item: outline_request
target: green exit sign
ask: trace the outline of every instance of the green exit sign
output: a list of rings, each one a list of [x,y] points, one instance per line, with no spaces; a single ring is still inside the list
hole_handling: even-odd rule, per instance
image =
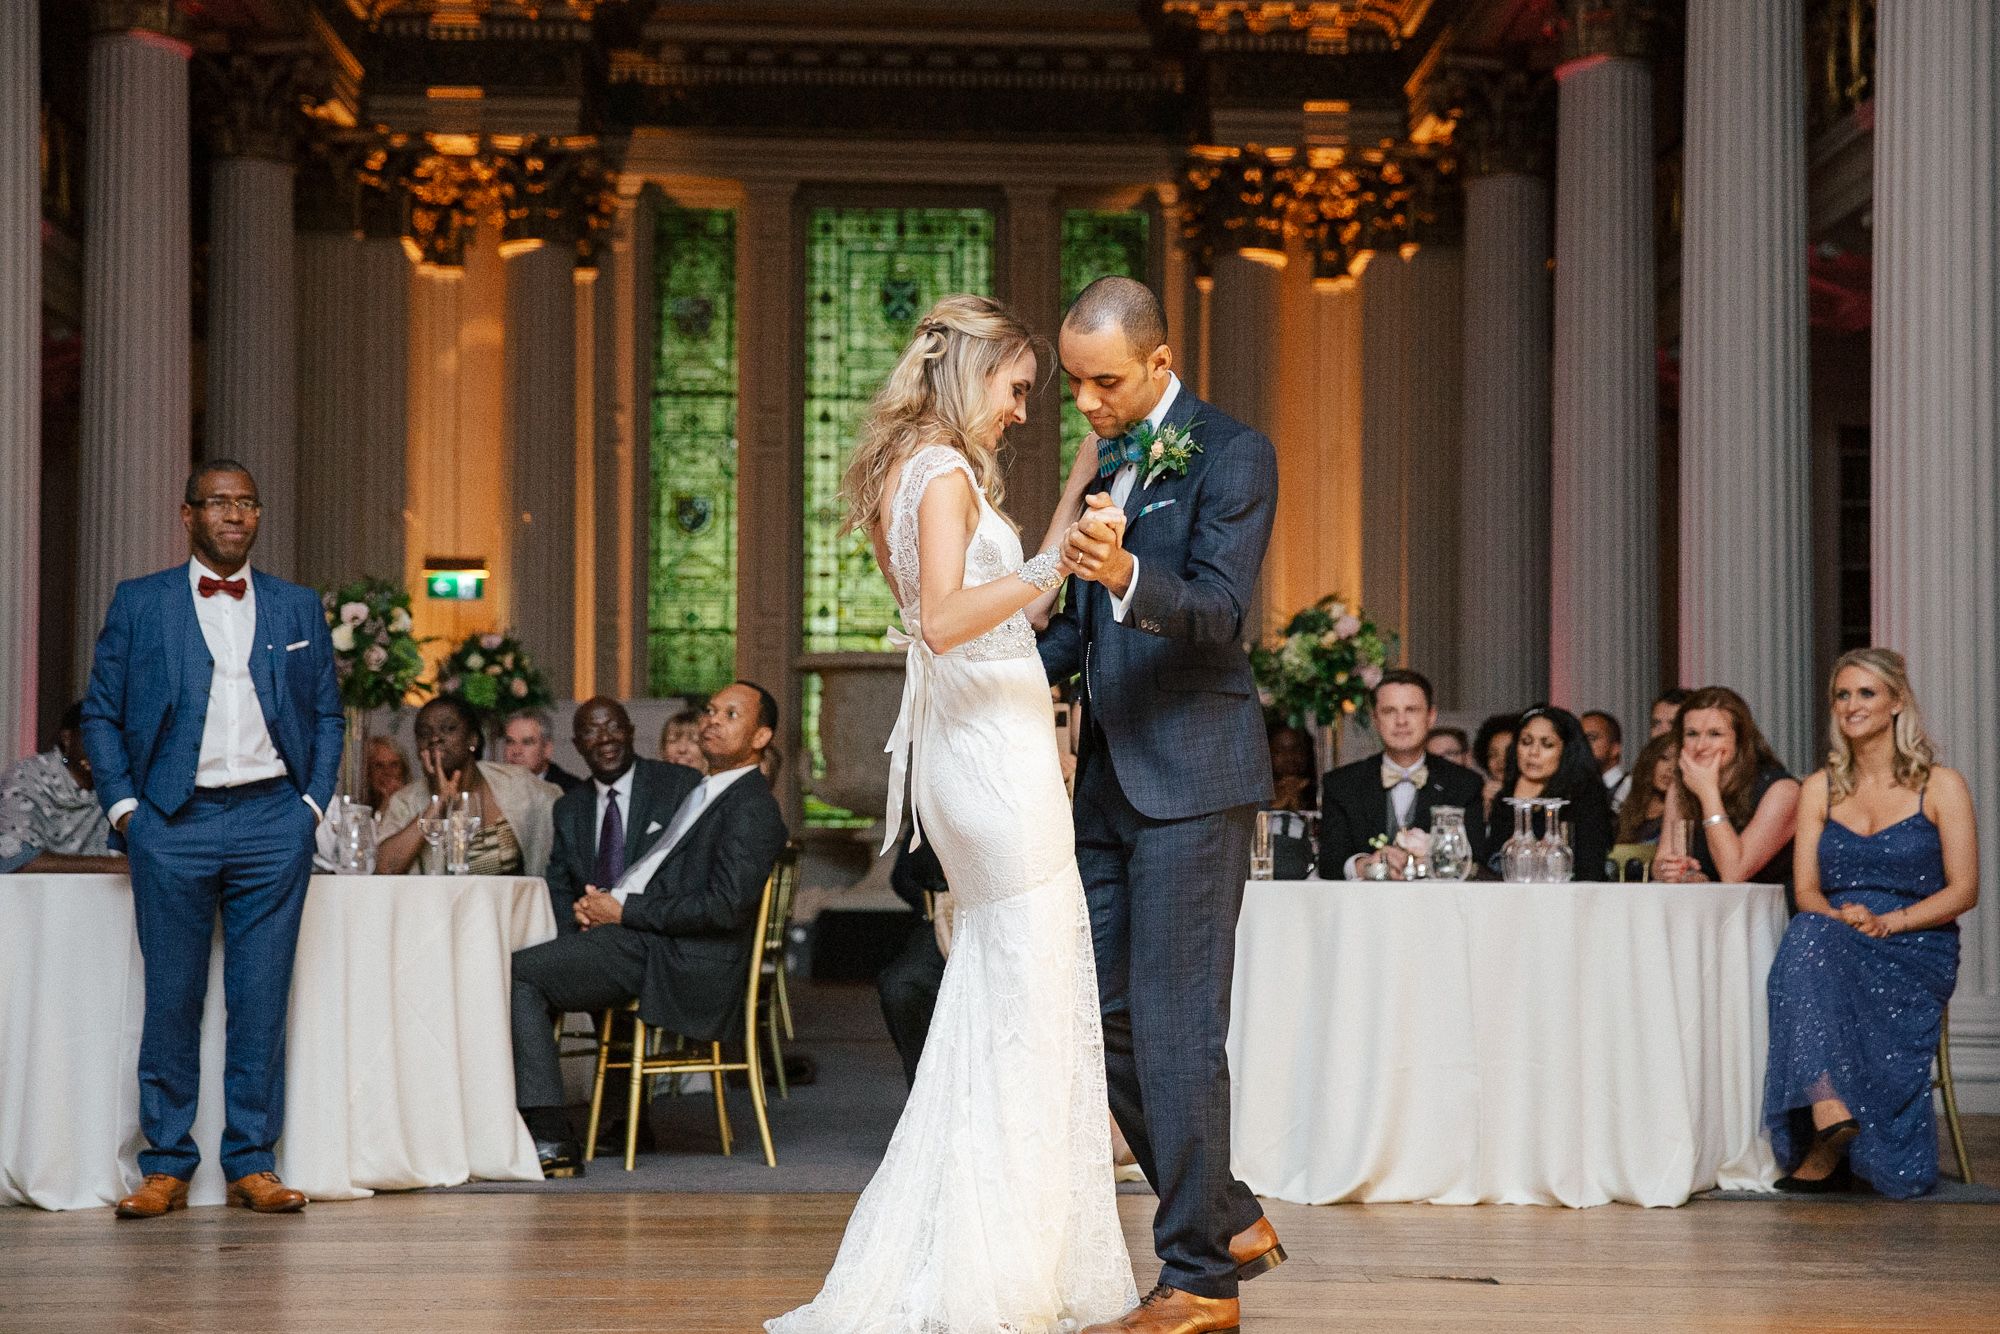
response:
[[[484,571],[432,571],[427,573],[427,585],[428,595],[431,599],[468,601],[482,599],[486,577]]]

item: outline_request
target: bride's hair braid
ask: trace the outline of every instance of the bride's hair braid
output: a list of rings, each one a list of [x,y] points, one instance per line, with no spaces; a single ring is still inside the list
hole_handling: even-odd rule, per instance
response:
[[[916,325],[910,342],[870,406],[841,486],[847,509],[843,531],[868,530],[875,522],[888,476],[909,453],[926,445],[943,444],[963,452],[994,509],[999,510],[1005,491],[995,450],[983,442],[982,421],[989,409],[985,386],[994,373],[1025,351],[1036,350],[1042,343],[1003,303],[981,295],[955,295],[942,298]]]

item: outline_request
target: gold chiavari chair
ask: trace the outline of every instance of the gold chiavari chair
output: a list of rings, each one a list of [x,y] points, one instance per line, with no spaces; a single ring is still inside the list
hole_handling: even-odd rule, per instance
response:
[[[779,1035],[781,1025],[786,1041],[794,1036],[787,989],[786,939],[790,927],[799,871],[799,849],[795,842],[786,847],[775,869],[773,902],[764,934],[762,967],[765,983],[760,999],[764,1013],[761,1018],[781,1099],[788,1099],[789,1095],[783,1051]]]
[[[1935,1072],[1930,1086],[1941,1092],[1946,1124],[1955,1153],[1961,1181],[1970,1185],[1974,1181],[1969,1155],[1963,1133],[1956,1100],[1950,1059],[1949,1013],[1948,1006],[1941,1017],[1940,1033],[1935,1055]]]

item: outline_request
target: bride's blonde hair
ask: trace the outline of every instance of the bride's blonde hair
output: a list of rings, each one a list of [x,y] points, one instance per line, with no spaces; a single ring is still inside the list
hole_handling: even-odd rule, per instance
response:
[[[1005,488],[995,448],[984,441],[980,429],[991,412],[986,387],[992,375],[1025,351],[1036,351],[1042,342],[1001,302],[979,295],[954,295],[943,298],[918,322],[913,338],[871,404],[843,479],[842,492],[847,509],[843,531],[867,530],[875,523],[888,476],[903,459],[922,446],[941,444],[958,449],[966,458],[994,510],[1000,510]]]
[[[1834,693],[1840,673],[1851,666],[1862,669],[1879,678],[1897,706],[1892,732],[1894,749],[1893,770],[1896,786],[1921,792],[1937,759],[1909,680],[1904,655],[1888,648],[1870,647],[1850,650],[1837,660],[1829,679],[1828,702],[1831,711],[1829,753],[1827,761],[1829,808],[1853,794],[1857,784],[1852,747],[1840,727]]]

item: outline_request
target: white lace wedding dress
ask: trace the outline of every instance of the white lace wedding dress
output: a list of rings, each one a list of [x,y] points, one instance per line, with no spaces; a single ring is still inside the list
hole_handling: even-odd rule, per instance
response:
[[[772,1334],[1044,1334],[1115,1318],[1137,1302],[1133,1274],[1115,1210],[1098,997],[1086,906],[1074,857],[1073,827],[1055,750],[1050,694],[1031,628],[1022,614],[949,654],[933,655],[921,641],[916,529],[918,501],[931,481],[968,465],[958,451],[933,445],[911,457],[894,496],[886,541],[895,589],[911,644],[903,710],[893,737],[892,813],[898,811],[906,772],[916,821],[937,852],[957,909],[951,951],[914,1085],[882,1164],[856,1205],[832,1270],[814,1302],[765,1324]],[[981,495],[981,518],[965,556],[965,587],[1010,577],[1023,563],[1019,537]]]

